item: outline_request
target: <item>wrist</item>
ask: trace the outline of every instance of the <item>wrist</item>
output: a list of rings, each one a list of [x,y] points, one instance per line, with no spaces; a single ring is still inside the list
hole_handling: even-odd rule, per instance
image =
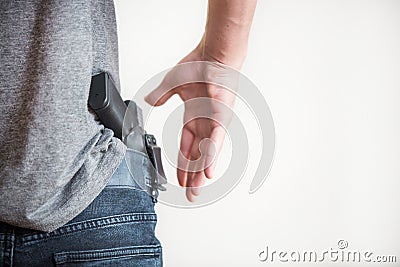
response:
[[[205,61],[213,61],[221,63],[229,66],[236,69],[240,69],[245,59],[247,52],[247,35],[244,42],[241,38],[234,39],[232,38],[218,38],[217,36],[213,36],[213,34],[206,31],[202,39],[199,44],[195,49]]]

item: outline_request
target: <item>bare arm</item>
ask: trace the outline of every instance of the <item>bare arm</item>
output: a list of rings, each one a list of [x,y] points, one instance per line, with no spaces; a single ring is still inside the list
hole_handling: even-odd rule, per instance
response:
[[[248,38],[256,5],[256,0],[209,0],[208,13],[205,33],[201,42],[205,55],[217,61],[236,68],[240,68],[243,63],[247,52]]]
[[[232,92],[221,88],[212,83],[192,83],[186,84],[178,82],[183,80],[200,81],[204,78],[204,73],[208,71],[208,67],[198,63],[191,65],[178,65],[167,74],[162,83],[145,98],[148,103],[156,106],[164,104],[173,94],[178,94],[185,103],[184,124],[182,132],[178,162],[177,175],[180,185],[186,187],[186,196],[191,202],[200,193],[199,189],[204,183],[206,177],[211,178],[214,174],[215,165],[225,137],[225,130],[221,121],[229,121],[231,114],[219,105],[214,103],[222,103],[226,106],[233,107],[235,96]],[[244,61],[247,51],[248,37],[257,0],[209,0],[207,23],[202,39],[195,49],[178,63],[205,61],[221,63],[235,69],[240,69]],[[192,100],[208,98],[208,104],[196,102]],[[204,113],[211,114],[209,118],[200,117]],[[199,145],[205,140],[209,142],[204,146]]]

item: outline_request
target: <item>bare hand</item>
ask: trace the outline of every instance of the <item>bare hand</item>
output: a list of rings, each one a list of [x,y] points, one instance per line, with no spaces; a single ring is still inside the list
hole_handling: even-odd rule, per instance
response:
[[[224,68],[222,64],[215,63],[215,60],[207,55],[201,45],[179,62],[177,66],[170,71],[159,86],[144,98],[150,104],[156,106],[163,105],[173,94],[178,94],[185,104],[182,132],[180,146],[180,152],[178,158],[177,175],[180,186],[186,187],[186,194],[189,201],[194,201],[194,197],[200,194],[200,188],[205,182],[206,178],[213,178],[217,158],[224,142],[225,134],[224,126],[228,125],[231,118],[231,109],[234,103],[235,95],[231,90],[224,88],[215,84],[232,84],[232,77],[226,77],[228,72]],[[195,81],[211,81],[213,84],[202,82],[192,82]],[[193,64],[184,64],[182,63],[193,62]],[[188,83],[184,81],[191,81],[192,83]],[[210,65],[204,62],[210,62]]]

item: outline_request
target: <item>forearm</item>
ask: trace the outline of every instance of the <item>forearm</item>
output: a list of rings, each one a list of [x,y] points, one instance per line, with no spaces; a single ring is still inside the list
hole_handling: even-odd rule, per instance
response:
[[[246,55],[247,50],[248,38],[251,25],[256,4],[256,0],[209,0],[208,10],[208,14],[205,33],[203,37],[201,45],[204,53],[209,57],[215,60],[232,66],[236,68],[240,68]]]

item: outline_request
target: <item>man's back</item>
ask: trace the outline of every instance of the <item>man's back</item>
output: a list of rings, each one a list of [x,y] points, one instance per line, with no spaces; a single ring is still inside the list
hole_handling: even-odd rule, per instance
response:
[[[117,38],[114,9],[112,1],[81,1],[69,2],[47,1],[1,1],[0,6],[0,45],[1,49],[0,98],[0,220],[17,226],[41,230],[50,231],[66,223],[82,211],[102,190],[124,156],[125,147],[120,140],[113,137],[113,132],[105,128],[95,120],[95,116],[88,110],[87,103],[92,73],[103,71],[109,72],[118,85],[118,73]]]

